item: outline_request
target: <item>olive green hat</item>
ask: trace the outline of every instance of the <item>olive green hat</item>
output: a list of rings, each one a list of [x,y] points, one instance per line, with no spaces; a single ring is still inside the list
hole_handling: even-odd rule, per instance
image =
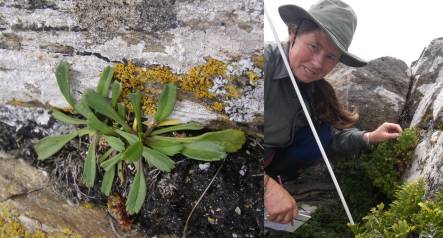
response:
[[[354,67],[360,67],[365,66],[367,62],[348,52],[348,49],[351,43],[357,24],[357,18],[355,13],[349,5],[339,0],[321,0],[315,4],[307,11],[300,7],[295,5],[284,5],[279,7],[279,12],[281,17],[286,24],[296,22],[296,19],[307,19],[313,21],[322,29],[326,32],[329,37],[343,53],[343,54],[340,60],[343,64]]]

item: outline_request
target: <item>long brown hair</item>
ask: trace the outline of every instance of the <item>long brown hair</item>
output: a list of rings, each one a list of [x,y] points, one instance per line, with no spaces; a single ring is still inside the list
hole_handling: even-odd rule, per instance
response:
[[[314,89],[313,99],[314,111],[321,121],[326,122],[330,124],[334,127],[340,129],[351,127],[353,125],[358,121],[359,117],[358,113],[356,109],[349,111],[340,103],[331,84],[324,79],[319,80],[314,82],[315,91]]]
[[[313,83],[315,88],[313,98],[314,111],[321,121],[326,122],[339,129],[350,127],[358,121],[359,117],[357,110],[349,111],[340,103],[331,84],[324,79],[321,79]],[[288,30],[290,37],[290,45],[293,45],[296,36],[311,32],[319,29],[319,27],[312,21],[304,19],[299,19],[295,22],[288,25]]]

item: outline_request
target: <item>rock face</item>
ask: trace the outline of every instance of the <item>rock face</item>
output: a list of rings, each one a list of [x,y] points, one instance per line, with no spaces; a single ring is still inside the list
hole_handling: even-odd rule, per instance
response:
[[[0,103],[8,102],[14,99],[21,101],[36,101],[58,107],[66,107],[67,104],[58,89],[53,72],[56,65],[63,60],[71,64],[74,96],[77,96],[87,88],[95,87],[100,73],[105,66],[130,60],[142,67],[161,65],[170,68],[173,73],[182,74],[195,66],[204,64],[208,58],[214,58],[232,66],[236,70],[243,70],[243,76],[248,72],[253,72],[262,82],[262,71],[256,66],[252,66],[252,56],[261,54],[263,44],[263,1],[223,1],[219,0],[191,1],[164,1],[154,0],[116,1],[112,0],[96,2],[88,0],[74,1],[15,1],[7,0],[0,3],[0,98]],[[263,103],[247,107],[263,93],[263,82],[240,88],[239,100],[219,100],[228,107],[222,114],[227,114],[228,118],[241,122],[251,122],[257,113],[262,115]],[[249,62],[250,67],[241,67],[243,62]]]
[[[89,208],[79,205],[73,205],[57,197],[50,188],[48,174],[30,165],[23,160],[11,157],[2,153],[0,156],[0,208],[8,207],[19,212],[18,219],[28,231],[32,231],[41,230],[47,233],[62,232],[68,230],[73,233],[82,234],[88,237],[99,236],[114,237],[115,234],[108,218],[105,210],[93,207]]]
[[[412,68],[413,78],[413,86],[410,95],[410,102],[408,112],[412,113],[412,120],[409,127],[418,127],[423,131],[421,139],[415,151],[416,158],[411,167],[405,175],[405,180],[413,180],[423,176],[426,182],[428,195],[432,195],[434,192],[443,190],[443,73],[442,56],[441,51],[443,47],[443,39],[436,39],[427,47],[420,58]]]
[[[357,127],[366,130],[373,130],[382,123],[386,121],[397,122],[404,106],[409,83],[409,78],[406,73],[408,67],[403,61],[390,57],[382,57],[369,62],[367,66],[360,68],[351,68],[341,64],[336,67],[326,78],[334,86],[338,98],[348,109],[357,108],[360,118]]]
[[[442,50],[443,46],[443,38],[439,38],[434,40],[425,48],[420,57],[412,66],[409,73],[412,75],[412,81],[409,98],[408,99],[408,105],[405,115],[415,126],[417,124],[417,120],[424,115],[423,108],[418,108],[424,97],[433,95],[431,98],[426,99],[427,102],[434,100],[437,95],[434,94],[439,91],[438,87],[443,83],[441,79],[441,66],[443,63],[443,54]],[[421,111],[417,115],[416,110]],[[421,105],[424,107],[424,104]]]

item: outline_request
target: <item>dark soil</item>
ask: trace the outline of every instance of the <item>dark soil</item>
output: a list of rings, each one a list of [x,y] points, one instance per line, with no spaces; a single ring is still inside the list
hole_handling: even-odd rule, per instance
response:
[[[208,169],[200,169],[202,162],[191,160],[178,156],[173,158],[176,162],[176,168],[170,173],[165,173],[155,170],[145,171],[148,188],[147,198],[139,214],[127,218],[128,222],[133,221],[135,227],[148,237],[156,235],[169,235],[173,234],[181,237],[188,217],[192,209],[220,167],[222,167],[211,186],[197,206],[189,222],[187,229],[187,237],[263,237],[263,201],[262,178],[263,168],[261,140],[249,136],[245,145],[239,152],[230,154],[224,161],[212,162]],[[39,128],[35,122],[30,121],[18,130],[0,121],[0,150],[11,153],[28,160],[37,167],[45,169],[51,176],[55,189],[61,196],[74,202],[88,201],[106,206],[108,198],[99,192],[103,171],[99,171],[95,185],[91,190],[82,186],[81,179],[83,163],[88,146],[86,136],[79,140],[74,140],[67,144],[64,149],[45,162],[37,161],[35,152],[32,146],[32,142],[44,137],[48,128]],[[126,167],[125,172],[127,179],[123,183],[119,180],[113,185],[113,194],[123,196],[123,204],[129,190],[129,185],[133,176],[132,168]]]

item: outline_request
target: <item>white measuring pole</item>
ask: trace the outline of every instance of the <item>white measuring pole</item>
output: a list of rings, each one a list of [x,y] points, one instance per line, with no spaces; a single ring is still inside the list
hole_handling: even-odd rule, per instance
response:
[[[272,22],[267,12],[266,7],[264,10],[266,17],[269,22],[272,31],[285,65],[297,95],[299,101],[301,105],[309,125],[316,141],[328,170],[332,179],[346,213],[351,224],[354,224],[354,221],[348,207],[339,185],[323,147],[321,142],[316,131],[311,118],[305,104],[297,84],[293,75],[291,69],[287,60],[286,54],[282,47],[279,39]]]

